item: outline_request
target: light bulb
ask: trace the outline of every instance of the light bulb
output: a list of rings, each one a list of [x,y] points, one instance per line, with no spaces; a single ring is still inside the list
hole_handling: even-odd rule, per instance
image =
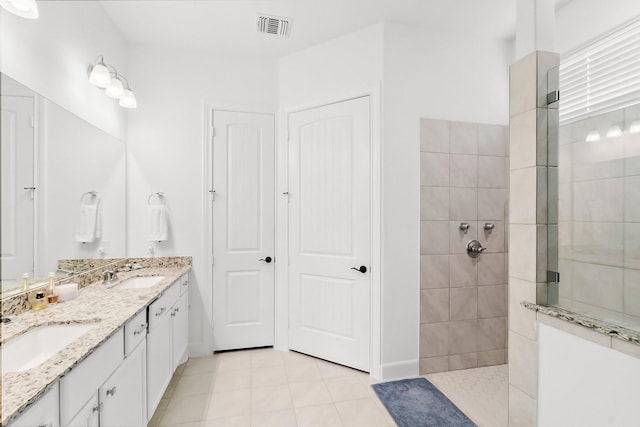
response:
[[[590,131],[586,137],[586,142],[593,142],[598,141],[601,139],[600,135],[598,131]]]
[[[107,96],[111,97],[112,98],[118,99],[122,96],[124,92],[124,88],[122,83],[117,77],[113,77],[111,80],[110,85],[107,87],[105,92]]]
[[[607,131],[606,136],[608,138],[612,138],[619,137],[622,135],[622,131],[620,127],[616,125],[613,125],[615,126],[611,126]]]
[[[125,108],[129,108],[132,109],[137,108],[137,102],[135,96],[131,90],[129,89],[125,89],[122,96],[121,97],[119,103],[119,105]]]
[[[101,63],[97,63],[92,69],[89,79],[91,83],[98,87],[102,88],[106,88],[110,84],[111,78],[110,74],[106,66]]]
[[[18,16],[29,19],[37,19],[39,15],[38,8],[35,0],[0,0],[0,6],[6,10]]]

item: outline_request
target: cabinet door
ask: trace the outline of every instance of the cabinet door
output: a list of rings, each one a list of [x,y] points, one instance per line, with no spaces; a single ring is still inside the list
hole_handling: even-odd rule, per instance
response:
[[[171,318],[166,311],[163,315],[157,317],[147,337],[147,413],[148,419],[151,419],[156,408],[163,395],[163,394],[171,379],[172,372],[171,329]]]
[[[59,416],[59,387],[57,383],[48,391],[35,403],[15,420],[8,425],[11,427],[32,427],[36,426],[55,427],[60,427]]]
[[[100,414],[100,427],[146,426],[145,384],[146,366],[146,347],[144,340],[123,362],[113,375],[100,388],[99,393],[102,406]]]
[[[188,293],[184,293],[173,307],[171,311],[172,323],[172,351],[173,355],[172,362],[172,370],[175,370],[177,366],[186,360],[186,356],[188,340]]]
[[[98,393],[96,392],[93,396],[82,408],[67,425],[66,427],[99,427],[100,406],[99,403]]]

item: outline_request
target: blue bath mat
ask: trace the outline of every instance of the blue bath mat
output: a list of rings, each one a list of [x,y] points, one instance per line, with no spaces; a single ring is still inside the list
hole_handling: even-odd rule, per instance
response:
[[[411,379],[387,382],[371,385],[399,427],[477,427],[474,423],[463,413],[441,392],[431,383],[424,378]]]

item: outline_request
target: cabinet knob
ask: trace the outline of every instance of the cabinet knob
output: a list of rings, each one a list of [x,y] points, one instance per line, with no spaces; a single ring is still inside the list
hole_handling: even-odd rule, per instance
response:
[[[114,396],[116,392],[116,386],[115,386],[110,389],[106,391],[106,395],[109,396]]]
[[[166,307],[163,307],[159,310],[160,311],[155,313],[156,316],[160,316],[166,311]]]

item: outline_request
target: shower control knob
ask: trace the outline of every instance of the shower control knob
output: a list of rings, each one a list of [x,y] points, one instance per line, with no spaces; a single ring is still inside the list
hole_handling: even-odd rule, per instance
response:
[[[476,258],[480,256],[480,254],[486,250],[486,248],[482,247],[481,243],[477,240],[472,240],[468,242],[466,247],[467,253],[471,258]]]

